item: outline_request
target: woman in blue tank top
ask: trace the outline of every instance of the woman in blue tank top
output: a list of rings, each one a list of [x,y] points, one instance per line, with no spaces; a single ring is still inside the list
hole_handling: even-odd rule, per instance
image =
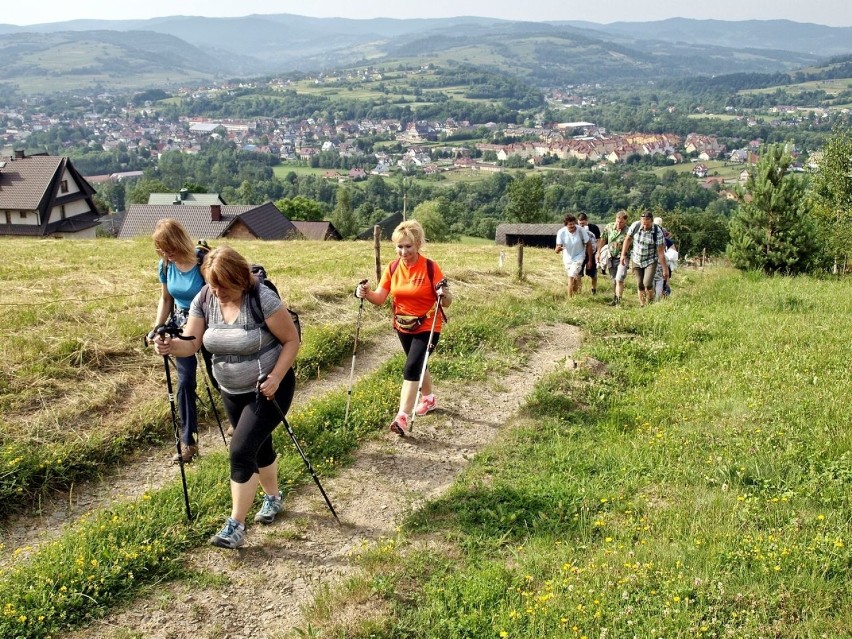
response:
[[[158,264],[158,275],[162,288],[155,321],[155,327],[172,322],[179,327],[185,324],[191,303],[204,284],[193,243],[184,227],[175,219],[161,219],[157,223],[152,236],[156,250],[161,259]],[[196,396],[196,378],[197,360],[194,354],[187,357],[175,357],[178,381],[176,397],[182,428],[182,453],[184,463],[191,460],[199,453]],[[176,453],[173,461],[178,461]]]

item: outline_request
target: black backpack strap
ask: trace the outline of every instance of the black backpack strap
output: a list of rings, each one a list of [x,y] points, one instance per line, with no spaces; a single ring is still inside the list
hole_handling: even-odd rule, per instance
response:
[[[209,300],[211,294],[209,286],[206,282],[199,292],[201,309],[205,319],[205,323],[209,324],[208,314]]]
[[[260,289],[261,283],[257,280],[248,293],[248,306],[254,322],[264,328],[266,328],[265,318],[263,314],[262,305],[260,297]]]
[[[391,277],[392,277],[398,267],[400,262],[400,258],[398,258],[392,262],[389,267],[389,272]]]

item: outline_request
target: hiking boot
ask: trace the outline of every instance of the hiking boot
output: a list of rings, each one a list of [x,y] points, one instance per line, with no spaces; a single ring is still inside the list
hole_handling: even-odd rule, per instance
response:
[[[243,545],[245,540],[246,529],[244,525],[229,517],[221,530],[216,534],[211,537],[209,541],[212,545],[224,548],[235,549]]]
[[[188,444],[182,443],[180,448],[182,460],[185,463],[191,462],[194,457],[198,456],[199,452],[199,446],[196,444]],[[176,452],[172,459],[173,463],[178,463],[181,461],[178,454]]]
[[[437,407],[436,403],[436,399],[434,394],[426,396],[423,396],[421,402],[416,408],[415,412],[416,416],[424,416],[433,410]]]
[[[395,433],[401,436],[405,436],[409,426],[408,417],[406,413],[401,412],[397,414],[394,420],[390,425],[390,431]]]
[[[254,521],[265,524],[271,524],[274,520],[276,515],[279,513],[283,506],[283,498],[269,495],[264,495],[262,507],[257,513],[254,518]]]

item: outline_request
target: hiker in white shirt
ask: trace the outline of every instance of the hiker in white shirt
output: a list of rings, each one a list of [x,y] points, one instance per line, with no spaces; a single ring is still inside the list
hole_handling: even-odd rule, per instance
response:
[[[556,244],[555,251],[562,254],[565,271],[568,278],[568,297],[572,299],[579,290],[584,262],[587,257],[594,264],[594,255],[591,248],[590,237],[588,231],[577,224],[577,218],[570,214],[565,216],[564,221],[565,226],[559,230],[556,236]]]

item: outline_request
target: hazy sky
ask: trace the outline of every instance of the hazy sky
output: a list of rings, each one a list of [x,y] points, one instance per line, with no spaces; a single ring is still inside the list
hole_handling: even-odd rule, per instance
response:
[[[598,0],[430,0],[414,2],[410,0],[315,0],[311,2],[287,0],[141,0],[133,2],[94,0],[6,0],[0,14],[0,23],[23,25],[79,19],[140,19],[176,15],[188,15],[212,17],[278,13],[289,13],[319,17],[371,18],[376,17],[407,18],[451,17],[463,15],[492,17],[519,20],[584,20],[601,23],[620,21],[644,21],[678,17],[727,20],[782,19],[836,26],[852,26],[852,0],[711,0],[707,3],[687,0]]]

